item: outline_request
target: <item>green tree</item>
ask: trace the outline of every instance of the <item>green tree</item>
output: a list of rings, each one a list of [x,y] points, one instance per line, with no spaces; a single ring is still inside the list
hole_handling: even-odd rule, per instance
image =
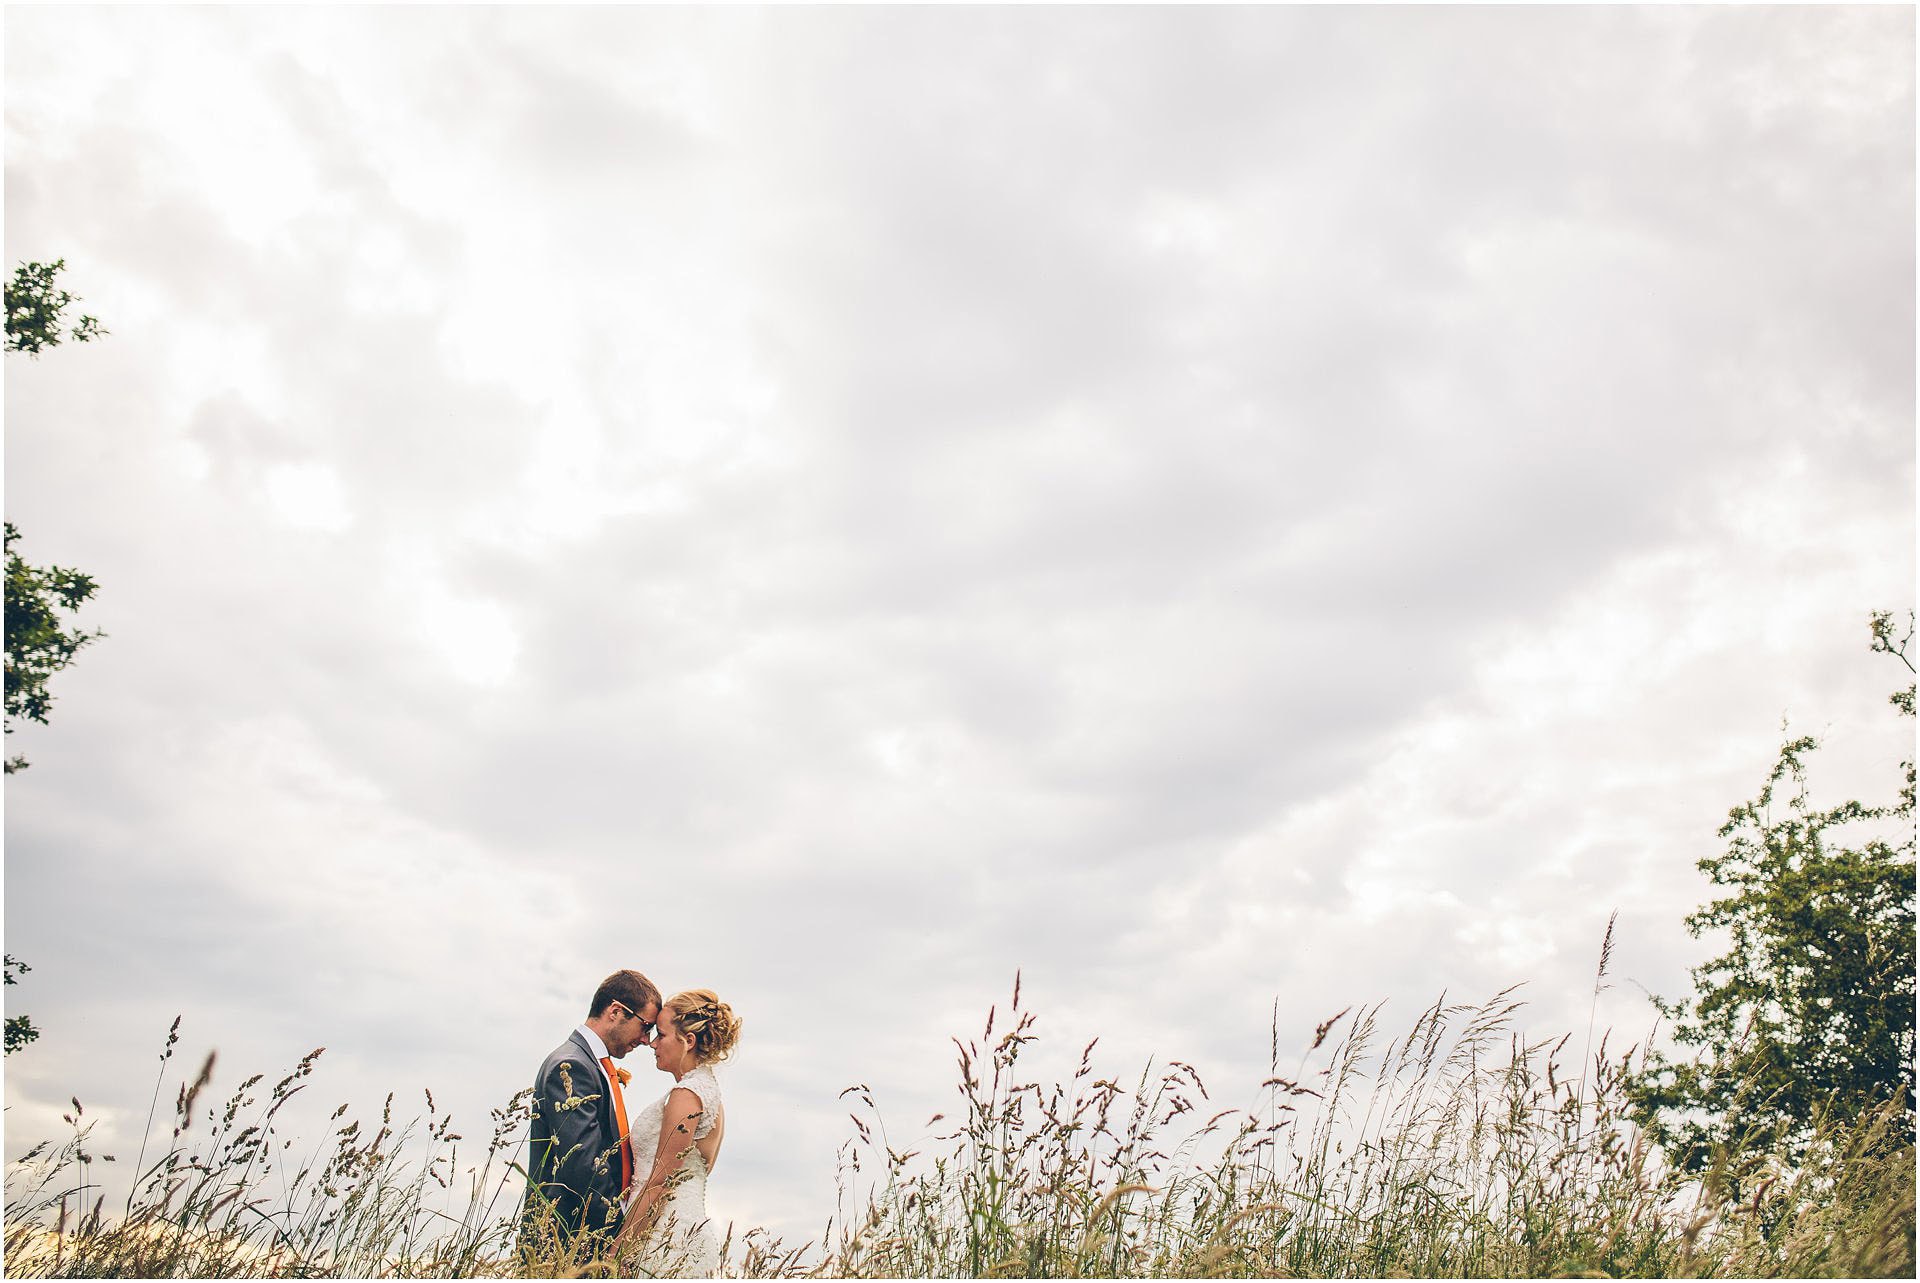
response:
[[[62,629],[59,610],[73,613],[97,588],[91,577],[71,568],[30,566],[14,550],[20,532],[8,521],[4,530],[6,584],[5,735],[13,734],[15,718],[25,718],[45,724],[52,700],[46,685],[52,674],[69,666],[79,650],[103,634]],[[106,333],[95,317],[84,315],[69,325],[64,314],[77,299],[56,284],[66,262],[62,258],[51,263],[29,262],[19,265],[3,291],[6,310],[6,351],[35,355],[64,341],[88,342]],[[23,757],[7,758],[4,773],[11,774],[29,765]]]
[[[3,530],[6,561],[5,608],[5,734],[12,735],[16,717],[46,724],[53,697],[47,687],[51,676],[69,666],[82,648],[105,634],[64,628],[59,611],[73,613],[97,591],[92,576],[60,566],[37,567],[29,564],[14,550],[19,534],[9,521]],[[4,772],[10,774],[29,765],[22,756],[7,757]]]
[[[83,315],[62,333],[65,309],[78,300],[67,291],[56,288],[56,275],[65,268],[64,258],[50,263],[29,262],[19,265],[3,290],[6,313],[6,352],[22,351],[34,356],[65,341],[85,342],[106,334],[95,317]]]
[[[79,650],[103,633],[63,629],[58,611],[75,612],[96,590],[92,577],[58,565],[40,569],[25,562],[13,549],[20,535],[10,520],[3,525],[6,561],[5,608],[5,734],[12,735],[16,716],[45,724],[52,700],[46,684],[52,675],[70,665]],[[85,314],[69,325],[64,316],[76,297],[57,286],[58,274],[66,267],[63,259],[49,263],[29,262],[18,266],[4,289],[7,352],[24,352],[33,357],[65,341],[88,342],[106,333],[96,318]],[[4,1018],[4,1054],[9,1055],[39,1037],[29,1017],[22,1015]],[[3,983],[10,988],[31,967],[6,954]],[[29,765],[23,756],[6,758],[4,772],[9,775]]]
[[[1632,1089],[1641,1119],[1687,1170],[1700,1170],[1719,1156],[1736,1157],[1764,1140],[1779,1139],[1799,1153],[1821,1118],[1849,1119],[1890,1098],[1902,1101],[1912,1122],[1915,1080],[1915,767],[1909,759],[1897,803],[1873,806],[1853,800],[1822,810],[1808,799],[1805,759],[1819,746],[1813,737],[1789,739],[1756,799],[1734,808],[1720,832],[1727,850],[1698,862],[1715,886],[1728,890],[1685,920],[1694,937],[1713,929],[1729,932],[1729,951],[1693,970],[1694,995],[1678,1001],[1655,1000],[1679,1044],[1699,1049],[1688,1062],[1654,1055]],[[1897,639],[1890,613],[1872,615],[1872,650],[1897,657],[1912,676],[1913,615]],[[1905,717],[1915,712],[1912,684],[1890,699]]]
[[[39,1032],[28,1016],[22,1015],[4,1018],[4,1054],[8,1055],[38,1038]],[[8,954],[4,959],[4,986],[14,986],[17,982],[16,974],[30,971],[31,967]]]

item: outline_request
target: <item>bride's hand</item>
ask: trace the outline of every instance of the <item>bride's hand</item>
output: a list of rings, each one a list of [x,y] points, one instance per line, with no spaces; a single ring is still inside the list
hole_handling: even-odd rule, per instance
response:
[[[653,1220],[654,1203],[658,1200],[647,1197],[654,1190],[650,1183],[638,1190],[628,1206],[620,1229],[614,1239],[614,1249],[616,1253],[629,1249],[645,1238]]]

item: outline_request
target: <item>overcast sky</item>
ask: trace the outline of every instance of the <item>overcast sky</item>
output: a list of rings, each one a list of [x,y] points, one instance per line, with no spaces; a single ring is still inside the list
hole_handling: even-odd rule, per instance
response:
[[[5,507],[30,561],[83,567],[101,584],[83,619],[109,633],[54,682],[53,722],[10,737],[33,766],[6,781],[5,946],[35,968],[5,999],[44,1033],[4,1065],[8,1156],[51,1134],[78,1093],[108,1150],[136,1147],[166,1026],[184,1013],[183,1059],[219,1047],[217,1091],[327,1045],[313,1094],[368,1109],[429,1086],[474,1136],[572,1026],[607,971],[637,965],[668,990],[711,985],[744,1017],[715,1210],[805,1237],[830,1213],[843,1086],[869,1083],[899,1140],[952,1098],[951,1047],[1023,973],[1049,1062],[1100,1033],[1106,1071],[1133,1074],[1149,1054],[1194,1062],[1223,1106],[1253,1102],[1277,998],[1283,1049],[1346,1004],[1386,999],[1399,1014],[1525,981],[1533,1032],[1584,1028],[1603,928],[1621,914],[1601,1021],[1634,1038],[1708,951],[1681,924],[1710,891],[1694,867],[1790,730],[1830,735],[1815,778],[1833,796],[1890,796],[1912,733],[1884,704],[1905,673],[1867,651],[1867,612],[1914,602],[1914,21],[1912,9],[8,9],[5,20],[6,263],[55,259],[111,337],[6,363]]]

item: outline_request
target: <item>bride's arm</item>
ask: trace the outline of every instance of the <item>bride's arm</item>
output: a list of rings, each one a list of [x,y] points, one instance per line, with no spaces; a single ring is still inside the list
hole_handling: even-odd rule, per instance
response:
[[[681,1168],[686,1152],[694,1144],[694,1133],[702,1108],[700,1098],[690,1089],[676,1087],[670,1093],[664,1106],[658,1144],[651,1169],[639,1194],[626,1216],[616,1242],[623,1246],[643,1236],[658,1213],[659,1204],[666,1194],[669,1181]]]

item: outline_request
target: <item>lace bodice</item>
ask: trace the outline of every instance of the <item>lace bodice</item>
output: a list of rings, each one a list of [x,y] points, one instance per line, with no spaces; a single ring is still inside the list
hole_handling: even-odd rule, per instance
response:
[[[721,1115],[721,1094],[717,1078],[709,1066],[697,1066],[672,1086],[692,1091],[700,1103],[700,1113],[694,1125],[693,1135],[696,1145],[688,1150],[686,1161],[697,1162],[704,1168],[706,1163],[696,1144],[713,1133]],[[631,1133],[636,1145],[636,1162],[647,1162],[658,1142],[666,1105],[673,1087],[667,1092],[637,1112],[632,1120]]]
[[[695,1141],[704,1139],[711,1134],[720,1117],[721,1103],[721,1094],[717,1078],[709,1066],[701,1065],[690,1071],[674,1086],[692,1091],[700,1101],[701,1113],[694,1131]]]
[[[718,1271],[722,1260],[719,1242],[706,1210],[706,1184],[710,1168],[697,1142],[710,1135],[720,1120],[721,1099],[718,1081],[711,1069],[700,1065],[635,1114],[631,1126],[637,1169],[635,1183],[627,1194],[630,1205],[638,1197],[659,1141],[666,1104],[674,1087],[690,1090],[700,1101],[700,1113],[692,1131],[696,1142],[684,1151],[680,1175],[670,1183],[670,1191],[639,1261],[644,1273],[656,1277],[709,1277]]]

